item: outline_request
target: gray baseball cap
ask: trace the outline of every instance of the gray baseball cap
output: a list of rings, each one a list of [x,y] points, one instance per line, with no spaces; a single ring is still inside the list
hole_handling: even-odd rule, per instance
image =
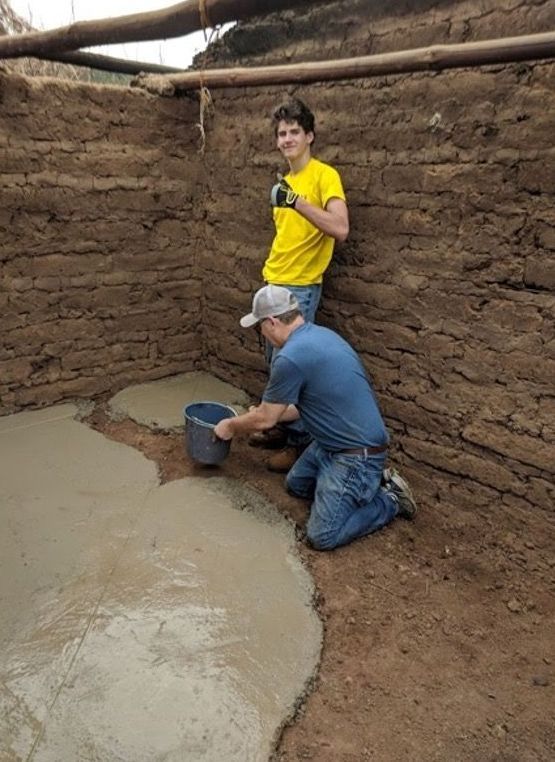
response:
[[[253,297],[252,308],[252,312],[241,318],[240,325],[245,328],[254,326],[260,321],[269,317],[276,317],[295,309],[299,309],[299,304],[294,294],[284,287],[270,284],[258,290]]]

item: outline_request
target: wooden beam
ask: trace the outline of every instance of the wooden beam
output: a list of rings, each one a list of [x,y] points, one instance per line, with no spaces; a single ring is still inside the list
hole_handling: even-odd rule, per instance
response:
[[[42,56],[47,60],[65,63],[78,66],[132,75],[142,72],[161,73],[173,73],[185,71],[186,67],[172,67],[163,65],[117,58],[86,52],[76,52],[52,54]],[[0,30],[4,33],[19,33],[31,31],[35,31],[30,23],[16,15],[9,4],[9,0],[0,0]]]
[[[186,68],[172,67],[160,64],[123,59],[81,51],[65,52],[44,54],[40,57],[43,59],[100,70],[131,75],[136,75],[143,72],[162,74],[185,72]]]
[[[230,87],[278,85],[360,78],[427,70],[437,70],[551,58],[555,58],[555,31],[531,35],[448,45],[437,45],[397,52],[335,60],[250,68],[209,69],[165,76],[141,76],[131,83],[153,92],[168,94],[178,91],[197,89],[202,86],[212,89]]]
[[[9,58],[25,56],[43,57],[47,54],[53,54],[98,45],[180,37],[204,28],[289,8],[306,6],[315,0],[188,0],[160,10],[92,21],[83,21],[52,30],[0,36],[0,58]],[[333,2],[333,0],[319,0],[319,2]]]

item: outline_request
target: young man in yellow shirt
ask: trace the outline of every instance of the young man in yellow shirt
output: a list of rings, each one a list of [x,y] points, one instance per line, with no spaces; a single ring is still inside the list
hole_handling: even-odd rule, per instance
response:
[[[296,297],[306,322],[314,322],[321,295],[323,275],[331,260],[335,241],[345,241],[349,231],[348,211],[340,175],[334,168],[312,157],[311,148],[315,139],[314,115],[301,100],[291,99],[278,107],[273,114],[277,147],[289,165],[289,170],[271,190],[271,200],[276,233],[262,272],[265,283],[287,287]],[[281,432],[262,433],[251,438],[251,444],[274,446],[281,441],[289,445],[271,458],[268,465],[271,470],[287,472],[298,456],[302,439],[290,430],[287,437]]]

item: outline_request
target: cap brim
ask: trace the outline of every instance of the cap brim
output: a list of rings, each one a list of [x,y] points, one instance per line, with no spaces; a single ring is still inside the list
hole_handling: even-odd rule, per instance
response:
[[[259,319],[255,317],[254,313],[249,313],[240,319],[240,323],[241,327],[246,328],[252,327],[258,323]]]

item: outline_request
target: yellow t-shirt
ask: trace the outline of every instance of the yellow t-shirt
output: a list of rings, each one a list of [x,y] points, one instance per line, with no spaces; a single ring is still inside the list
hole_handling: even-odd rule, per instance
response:
[[[324,272],[328,266],[332,256],[335,241],[332,237],[325,234],[293,209],[275,207],[273,213],[276,235],[262,272],[264,280],[269,283],[287,285],[309,285],[321,283]],[[312,157],[305,167],[299,172],[295,174],[288,173],[285,178],[295,192],[314,205],[324,209],[331,198],[346,199],[339,174],[334,168]]]

